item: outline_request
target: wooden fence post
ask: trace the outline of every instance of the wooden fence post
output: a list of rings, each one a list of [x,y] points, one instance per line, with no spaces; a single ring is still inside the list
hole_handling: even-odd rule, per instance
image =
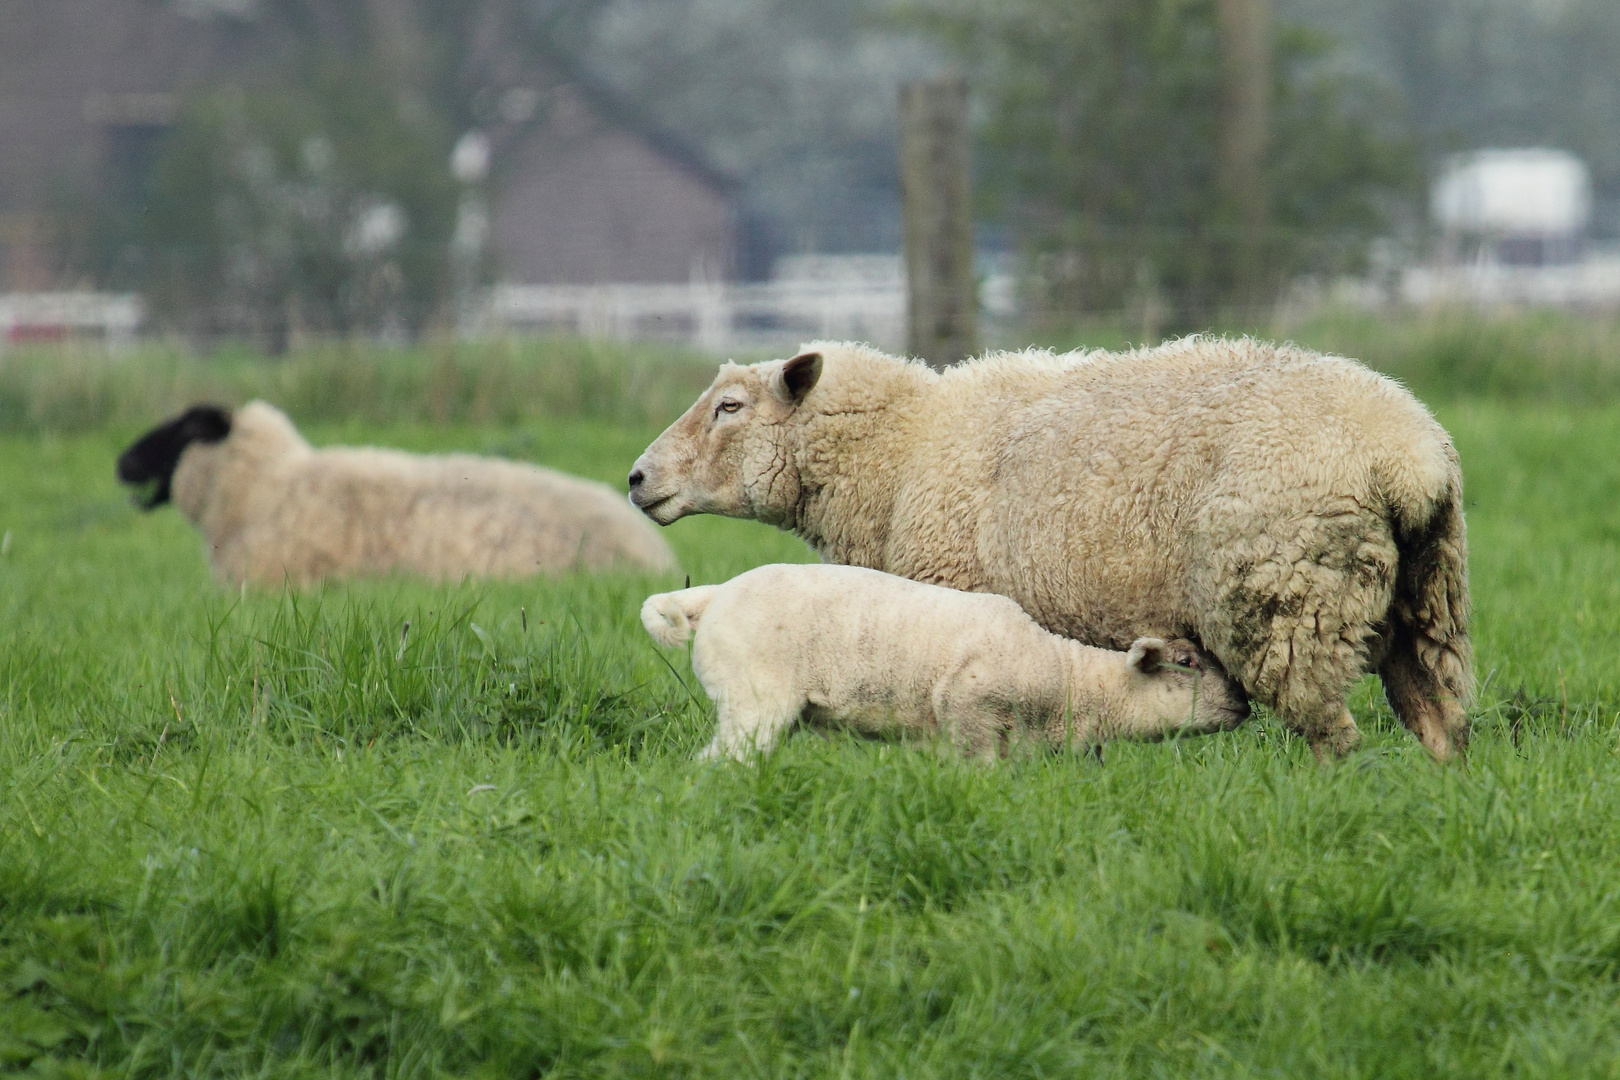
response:
[[[899,103],[902,224],[907,283],[908,349],[939,370],[976,352],[976,301],[966,79],[956,76],[911,81],[901,86]]]
[[[1217,0],[1216,8],[1221,66],[1222,101],[1217,182],[1238,228],[1232,266],[1234,294],[1242,305],[1258,303],[1269,216],[1269,195],[1266,182],[1272,61],[1270,0]]]

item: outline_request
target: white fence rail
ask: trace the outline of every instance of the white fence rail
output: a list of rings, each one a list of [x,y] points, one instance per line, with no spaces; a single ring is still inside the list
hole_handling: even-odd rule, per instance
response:
[[[885,348],[903,348],[905,335],[905,291],[900,285],[794,281],[742,284],[695,282],[690,284],[536,285],[499,285],[492,290],[483,325],[472,329],[474,333],[528,332],[563,333],[622,339],[682,341],[709,351],[777,349],[815,338],[868,341]]]
[[[1596,256],[1568,265],[1522,266],[1482,263],[1443,267],[1409,267],[1400,275],[1399,298],[1405,303],[1418,306],[1448,305],[1497,306],[1541,306],[1604,309],[1620,308],[1620,256]]]
[[[142,301],[136,295],[81,292],[0,294],[0,349],[33,343],[92,340],[101,342],[111,350],[119,350],[132,345],[146,313]]]

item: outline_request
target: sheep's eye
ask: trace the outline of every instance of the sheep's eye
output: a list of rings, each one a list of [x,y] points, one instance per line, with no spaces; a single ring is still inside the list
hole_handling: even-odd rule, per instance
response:
[[[723,413],[734,413],[740,410],[742,403],[738,401],[728,399],[720,402],[716,408],[716,414]]]

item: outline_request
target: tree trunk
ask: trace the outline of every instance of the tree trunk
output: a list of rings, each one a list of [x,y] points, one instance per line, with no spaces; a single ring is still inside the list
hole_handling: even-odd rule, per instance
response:
[[[1270,0],[1216,0],[1221,64],[1222,104],[1219,142],[1218,183],[1233,226],[1231,295],[1242,304],[1255,304],[1262,299],[1265,245],[1269,215],[1266,163],[1269,141],[1269,113],[1272,66]]]

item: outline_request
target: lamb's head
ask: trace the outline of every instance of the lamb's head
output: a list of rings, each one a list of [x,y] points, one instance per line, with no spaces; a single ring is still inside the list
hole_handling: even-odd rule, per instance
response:
[[[117,476],[120,481],[137,488],[133,498],[142,509],[151,510],[170,501],[173,476],[183,453],[192,443],[213,444],[223,440],[231,433],[233,418],[229,410],[218,405],[198,404],[147,432],[120,454],[117,463]]]
[[[1126,661],[1139,690],[1150,695],[1160,716],[1175,723],[1166,733],[1198,734],[1232,729],[1243,723],[1250,714],[1249,700],[1241,687],[1229,677],[1216,660],[1193,643],[1184,639],[1138,638],[1127,652]]]
[[[823,362],[819,352],[806,352],[787,360],[744,366],[727,363],[697,402],[658,437],[637,460],[629,476],[630,501],[661,526],[690,514],[710,513],[782,524],[799,499],[799,477],[789,449],[798,411],[821,377]]]

